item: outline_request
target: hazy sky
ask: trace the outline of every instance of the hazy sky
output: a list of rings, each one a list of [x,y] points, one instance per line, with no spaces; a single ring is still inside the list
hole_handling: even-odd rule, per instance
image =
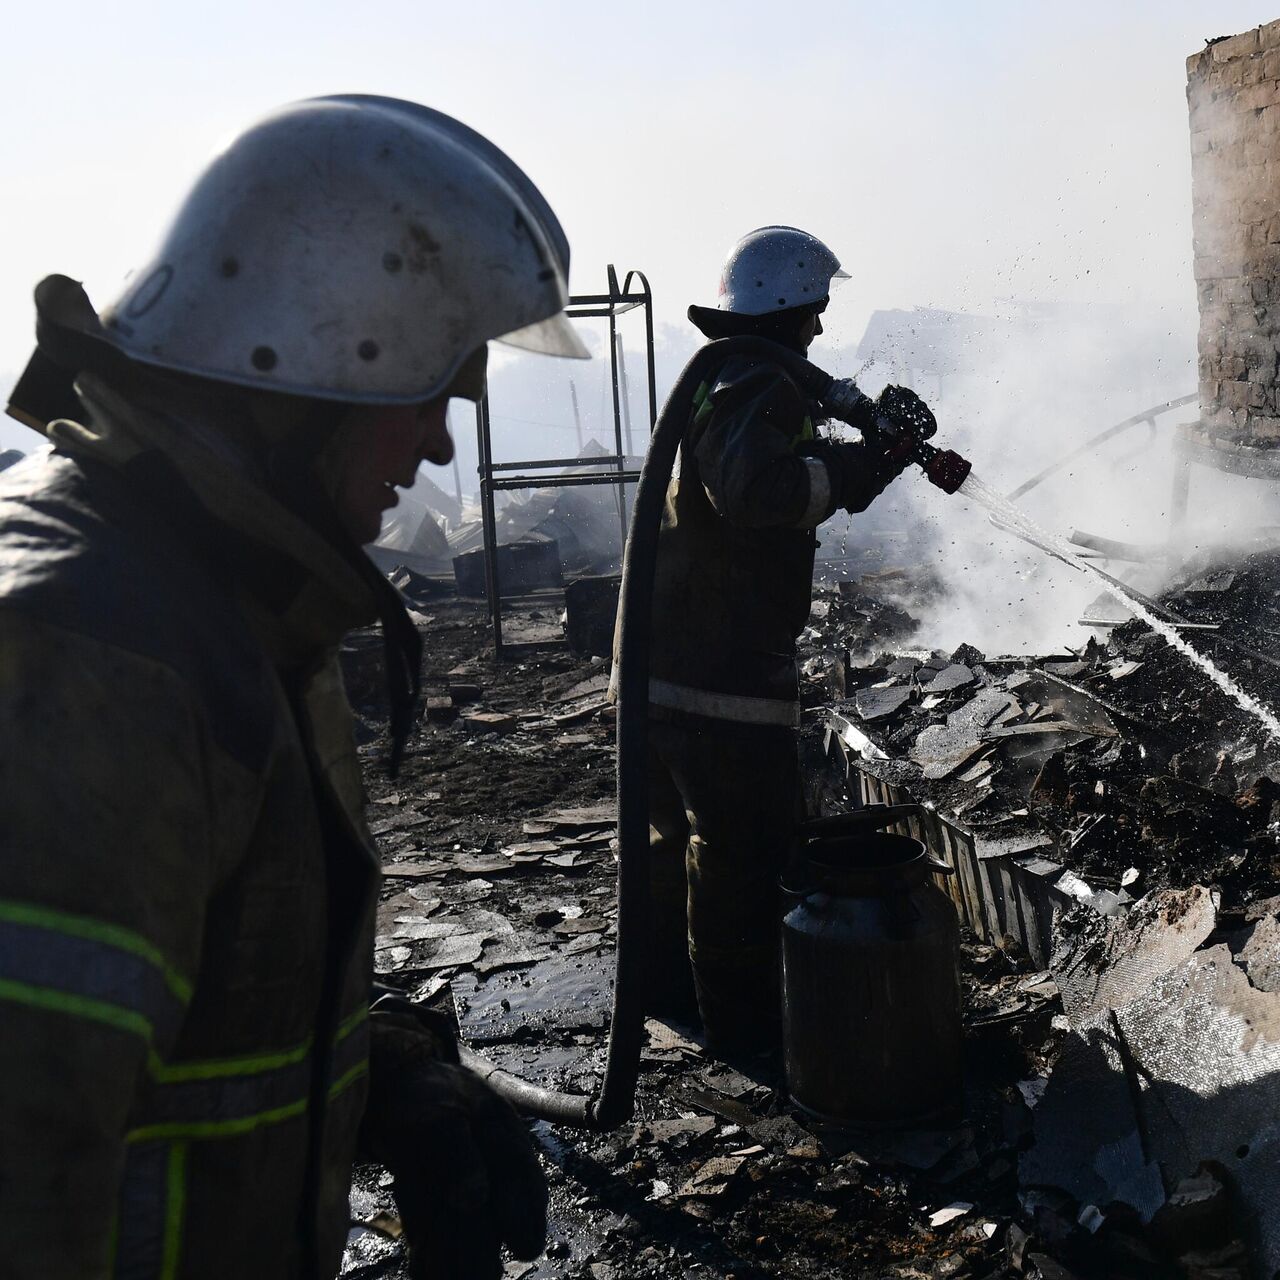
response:
[[[276,103],[327,92],[366,91],[417,99],[457,116],[490,136],[532,174],[561,216],[572,242],[574,290],[599,289],[606,261],[645,270],[654,288],[659,320],[680,324],[688,301],[712,301],[722,253],[742,231],[773,220],[798,224],[826,238],[854,276],[828,313],[835,338],[856,341],[872,308],[924,304],[984,310],[1000,298],[1147,302],[1183,327],[1194,300],[1190,277],[1190,186],[1183,60],[1210,38],[1280,17],[1280,1],[994,2],[760,3],[458,3],[223,0],[218,6],[82,1],[18,6],[5,20],[9,56],[0,85],[5,130],[0,145],[7,200],[0,263],[0,377],[17,375],[31,342],[31,285],[53,270],[82,278],[100,302],[147,250],[195,170],[218,141]],[[0,443],[30,442],[21,428],[7,427]]]

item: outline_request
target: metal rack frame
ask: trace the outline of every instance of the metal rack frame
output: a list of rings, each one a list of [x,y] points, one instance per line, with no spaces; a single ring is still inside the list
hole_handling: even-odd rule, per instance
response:
[[[488,392],[476,407],[479,482],[484,544],[486,588],[496,656],[500,660],[508,653],[561,644],[565,642],[509,643],[503,640],[501,586],[498,573],[495,495],[497,491],[607,484],[617,486],[621,535],[624,543],[628,524],[625,485],[638,480],[639,471],[625,469],[627,456],[633,456],[630,410],[618,323],[618,317],[639,307],[644,311],[649,427],[651,431],[657,417],[652,293],[646,277],[641,271],[628,271],[620,287],[616,270],[612,263],[607,266],[607,293],[571,296],[564,312],[572,319],[608,318],[615,452],[598,458],[542,459],[494,462]],[[536,472],[571,466],[607,469],[560,475],[540,475]]]

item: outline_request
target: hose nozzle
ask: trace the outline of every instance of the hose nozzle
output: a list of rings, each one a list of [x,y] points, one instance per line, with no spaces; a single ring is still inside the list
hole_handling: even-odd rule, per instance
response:
[[[921,442],[915,459],[922,467],[930,482],[948,494],[955,494],[964,483],[972,468],[971,462],[953,450],[940,450]]]
[[[948,494],[953,494],[960,489],[972,469],[972,463],[954,450],[941,450],[920,438],[898,431],[896,435],[896,442],[888,450],[889,456],[901,463],[914,463],[920,466],[930,482]],[[882,440],[886,437],[893,441],[894,436],[882,429],[879,434]]]

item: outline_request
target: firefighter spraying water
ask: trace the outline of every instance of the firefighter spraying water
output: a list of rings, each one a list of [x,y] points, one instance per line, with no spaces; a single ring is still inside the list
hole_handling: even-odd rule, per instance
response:
[[[721,1053],[769,1052],[778,1046],[776,917],[778,876],[798,818],[799,778],[796,731],[799,721],[796,640],[809,615],[817,528],[838,510],[862,514],[908,465],[920,465],[936,485],[953,493],[969,471],[965,459],[927,443],[937,425],[925,401],[905,387],[889,387],[873,400],[849,380],[835,380],[805,360],[836,282],[847,277],[831,248],[794,226],[768,226],[747,233],[731,250],[722,268],[717,306],[691,306],[688,317],[711,341],[694,356],[667,400],[656,432],[679,439],[679,469],[668,484],[656,539],[647,694],[649,858],[653,908],[646,978],[650,1011],[701,1021],[709,1042]],[[861,441],[838,439],[821,428],[832,417],[857,428]]]

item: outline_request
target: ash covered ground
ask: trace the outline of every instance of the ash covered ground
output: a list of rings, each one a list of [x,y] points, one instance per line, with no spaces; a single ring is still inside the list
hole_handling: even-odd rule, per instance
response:
[[[1017,1228],[1016,1159],[1031,1116],[1018,1082],[1034,1078],[1055,1040],[1053,983],[1017,957],[971,942],[965,947],[969,1117],[956,1131],[851,1140],[812,1131],[790,1110],[776,1080],[753,1080],[705,1055],[689,1029],[650,1023],[634,1123],[604,1137],[535,1126],[552,1186],[552,1223],[547,1254],[535,1264],[511,1263],[508,1275],[614,1278],[665,1276],[1013,1276],[1007,1246],[1027,1252]],[[380,764],[386,745],[377,728],[377,641],[357,635],[346,654],[349,682],[365,728],[369,821],[383,851],[385,875],[377,964],[387,981],[460,1017],[463,1038],[504,1066],[537,1079],[590,1092],[603,1065],[613,956],[613,754],[603,664],[554,652],[500,665],[493,662],[483,608],[473,603],[444,597],[420,600],[432,720],[423,717],[398,780],[389,780]],[[344,1274],[373,1277],[403,1274],[392,1194],[380,1170],[360,1169],[352,1205],[356,1225]],[[546,605],[519,610],[515,625],[546,626],[556,609]],[[513,717],[489,727],[476,713]]]
[[[957,826],[995,838],[1021,833],[1042,839],[1083,884],[1088,904],[1056,922],[1061,951],[1042,969],[1009,937],[964,942],[966,1116],[955,1130],[884,1135],[825,1133],[789,1106],[780,1082],[714,1062],[689,1028],[649,1022],[634,1122],[603,1137],[533,1125],[553,1189],[549,1249],[535,1264],[509,1263],[509,1276],[906,1277],[1246,1277],[1255,1235],[1238,1170],[1196,1158],[1166,1176],[1144,1213],[1052,1164],[1076,1130],[1143,1132],[1143,1121],[1073,1097],[1058,1062],[1076,1063],[1090,1032],[1079,958],[1141,953],[1146,934],[1127,935],[1123,909],[1134,902],[1184,947],[1175,958],[1193,965],[1227,944],[1259,990],[1269,991],[1254,932],[1270,928],[1280,881],[1277,751],[1257,722],[1138,623],[1123,625],[1080,651],[1002,659],[965,647],[944,655],[900,650],[916,630],[909,601],[938,587],[894,569],[819,591],[803,647],[810,810],[827,813],[857,800],[828,768],[832,714],[862,735],[864,768],[927,801]],[[426,647],[428,699],[399,779],[387,779],[379,723],[377,637],[355,636],[344,657],[363,732],[370,820],[386,866],[377,956],[383,979],[458,1018],[462,1038],[506,1069],[589,1094],[604,1064],[614,947],[613,753],[606,664],[554,651],[496,664],[482,608],[448,594],[415,599]],[[1213,629],[1186,632],[1256,696],[1275,706],[1280,685],[1268,620],[1280,606],[1280,557],[1262,553],[1226,567],[1203,564],[1163,600],[1170,612]],[[362,1168],[353,1191],[353,1233],[344,1275],[403,1275],[392,1188],[380,1169]],[[553,597],[517,608],[509,624],[523,636],[556,637],[559,605]]]

